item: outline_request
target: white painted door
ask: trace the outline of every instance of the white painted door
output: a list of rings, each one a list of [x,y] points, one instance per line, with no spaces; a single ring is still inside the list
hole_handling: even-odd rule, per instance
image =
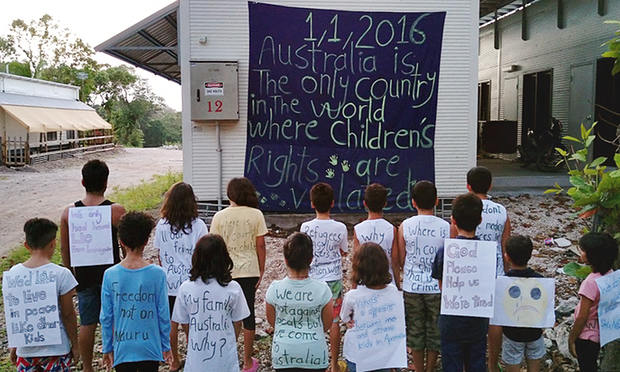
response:
[[[567,134],[580,139],[580,125],[583,123],[587,125],[591,123],[594,115],[594,86],[593,67],[591,63],[585,65],[575,66],[571,67],[570,99],[569,104],[569,116]]]
[[[503,120],[516,121],[518,120],[518,78],[512,78],[504,80],[503,111]]]

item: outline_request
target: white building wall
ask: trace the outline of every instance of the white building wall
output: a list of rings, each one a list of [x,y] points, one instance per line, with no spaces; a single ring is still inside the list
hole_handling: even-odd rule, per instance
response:
[[[620,19],[620,1],[608,1],[605,16],[599,16],[597,12],[598,0],[564,0],[564,29],[557,29],[557,1],[542,0],[527,8],[527,19],[529,31],[529,40],[525,41],[521,40],[521,12],[500,20],[500,51],[494,49],[494,36],[493,23],[480,30],[479,82],[491,80],[491,120],[504,120],[503,111],[505,106],[503,89],[505,80],[515,77],[519,78],[518,101],[519,141],[521,124],[523,91],[523,75],[552,69],[552,115],[562,121],[567,131],[571,76],[571,67],[582,65],[588,63],[594,64],[607,49],[600,45],[612,38],[614,31],[618,29],[617,25],[606,25],[603,21]],[[514,72],[501,72],[502,67],[518,65],[518,70]],[[498,73],[498,60],[501,61]]]
[[[219,189],[225,198],[226,183],[231,178],[243,175],[245,158],[249,54],[248,21],[248,6],[246,0],[180,0],[180,29],[183,106],[184,176],[186,182],[192,183],[199,200],[217,200]],[[330,0],[274,0],[267,3],[288,6],[359,11],[385,11],[402,12],[447,11],[444,33],[440,72],[435,142],[435,160],[436,182],[440,196],[453,196],[465,191],[466,171],[476,163],[476,80],[478,45],[478,0],[405,0],[401,1],[351,0],[341,0],[336,3]],[[189,60],[196,61],[239,61],[239,97],[240,121],[221,123],[221,132],[223,167],[223,185],[218,185],[216,142],[214,123],[193,123],[190,119],[190,87]],[[201,37],[207,37],[207,44],[198,43]]]
[[[42,97],[51,98],[73,100],[79,100],[79,88],[77,87],[51,82],[8,74],[0,73],[0,91],[7,93]]]

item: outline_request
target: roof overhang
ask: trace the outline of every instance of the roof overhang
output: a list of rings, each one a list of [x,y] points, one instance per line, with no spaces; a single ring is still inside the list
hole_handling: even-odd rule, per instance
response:
[[[133,65],[180,84],[181,78],[178,57],[179,53],[178,46],[178,13],[179,1],[171,4],[115,36],[95,47],[96,51],[105,53]]]
[[[102,52],[180,84],[181,78],[180,66],[178,59],[179,54],[178,31],[178,13],[179,2],[178,0],[163,9],[99,45],[95,47],[95,51]],[[499,11],[498,16],[504,15],[531,0],[479,0],[479,11],[480,25],[483,25],[494,19],[495,10]]]
[[[1,108],[11,117],[31,133],[44,133],[58,131],[75,130],[82,131],[98,129],[112,129],[112,126],[104,120],[93,110],[81,110],[26,106],[6,105],[0,105]]]

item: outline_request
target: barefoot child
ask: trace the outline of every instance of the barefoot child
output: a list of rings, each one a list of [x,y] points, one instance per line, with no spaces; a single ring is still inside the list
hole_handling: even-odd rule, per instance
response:
[[[274,281],[270,286],[266,295],[266,313],[268,322],[274,329],[272,352],[272,364],[276,371],[319,371],[324,372],[329,365],[327,345],[324,334],[331,328],[333,315],[332,302],[332,295],[329,287],[325,283],[310,278],[308,274],[310,263],[313,258],[313,243],[307,234],[296,232],[284,243],[283,250],[288,273],[286,278]]]
[[[373,242],[378,244],[382,247],[388,258],[390,265],[390,273],[393,279],[392,282],[400,289],[400,280],[394,278],[400,278],[400,273],[398,270],[398,254],[396,234],[396,228],[389,222],[383,218],[383,209],[387,204],[387,190],[381,185],[376,183],[367,186],[364,193],[364,205],[368,211],[368,218],[354,226],[354,231],[353,250],[355,253],[361,244],[367,242]]]
[[[239,362],[236,341],[241,329],[241,321],[250,314],[243,292],[239,284],[232,279],[233,262],[230,257],[223,239],[218,235],[206,235],[200,239],[196,245],[192,258],[192,266],[189,280],[184,282],[179,289],[173,315],[173,321],[182,325],[188,337],[188,349],[184,372],[213,371],[239,371]],[[202,347],[205,339],[216,346]]]
[[[122,261],[105,272],[102,286],[100,322],[102,326],[102,341],[103,363],[109,368],[114,367],[117,372],[157,372],[161,360],[170,363],[172,357],[170,349],[170,318],[167,291],[166,275],[163,269],[144,260],[143,253],[154,225],[153,219],[144,213],[136,212],[129,212],[120,219],[118,233],[120,241],[126,252],[126,256]]]
[[[363,244],[353,256],[351,281],[359,286],[349,291],[344,298],[341,316],[343,321],[351,326],[346,332],[343,350],[349,372],[364,371],[376,371],[389,372],[391,368],[407,367],[404,305],[402,295],[391,282],[387,257],[384,253],[382,247],[375,243],[369,242]]]
[[[167,279],[170,313],[173,313],[177,292],[181,284],[189,278],[192,265],[192,257],[196,243],[201,237],[207,234],[207,228],[205,224],[198,216],[198,205],[191,185],[183,182],[178,182],[171,186],[166,195],[161,210],[161,218],[157,224],[156,228],[154,246],[159,252],[159,262],[167,274]],[[178,324],[172,321],[171,326],[170,340],[173,358],[170,368],[171,372],[179,371],[182,367],[178,352]]]
[[[316,218],[301,225],[301,232],[308,234],[313,242],[313,258],[308,275],[313,279],[326,282],[331,289],[333,301],[333,323],[330,329],[331,372],[338,372],[340,369],[338,365],[338,359],[340,351],[340,342],[341,338],[339,324],[342,301],[342,256],[348,249],[348,233],[345,225],[332,219],[330,215],[330,211],[334,204],[334,193],[332,187],[325,183],[316,183],[310,191],[311,205],[316,211]]]
[[[611,273],[613,265],[618,255],[618,246],[615,240],[607,233],[590,233],[584,235],[579,242],[579,247],[582,261],[590,265],[592,271],[582,283],[579,289],[580,302],[575,311],[575,321],[569,336],[569,349],[572,355],[578,359],[579,367],[582,372],[591,371],[597,371],[597,364],[600,347],[600,333],[598,321],[598,305],[600,298],[600,293],[595,280],[600,277]]]
[[[36,371],[47,371],[70,372],[70,365],[76,365],[80,357],[78,346],[77,325],[76,315],[72,300],[77,282],[69,270],[50,262],[56,246],[56,235],[58,228],[56,224],[49,220],[41,218],[35,218],[25,222],[24,229],[26,237],[25,245],[31,256],[28,260],[11,268],[8,273],[13,277],[20,276],[26,278],[36,277],[41,278],[55,278],[55,282],[58,300],[61,339],[61,343],[56,345],[10,348],[10,357],[13,364],[17,366],[17,372]]]

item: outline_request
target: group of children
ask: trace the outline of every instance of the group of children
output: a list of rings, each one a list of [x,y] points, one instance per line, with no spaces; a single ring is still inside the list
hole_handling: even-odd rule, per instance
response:
[[[145,213],[129,212],[104,198],[109,172],[105,163],[97,160],[88,162],[81,171],[87,196],[66,209],[61,219],[61,252],[65,268],[49,263],[55,247],[56,224],[46,219],[29,219],[24,228],[31,259],[12,268],[11,272],[49,270],[55,273],[63,342],[59,345],[11,349],[11,357],[18,371],[30,371],[33,366],[41,366],[47,371],[66,371],[82,357],[84,371],[91,371],[94,337],[97,322],[101,324],[103,364],[118,371],[157,371],[160,361],[169,363],[171,371],[240,371],[236,340],[243,329],[243,372],[256,372],[260,362],[252,356],[256,322],[254,312],[255,294],[265,271],[265,236],[268,232],[253,185],[245,177],[230,180],[227,190],[230,206],[214,215],[209,232],[198,214],[196,198],[190,185],[181,182],[172,186],[165,198],[158,223]],[[341,342],[340,320],[348,327],[342,350],[348,371],[387,370],[404,367],[421,372],[433,372],[440,353],[444,372],[497,370],[500,352],[507,371],[519,371],[524,358],[530,371],[538,371],[545,351],[541,328],[490,326],[488,318],[440,315],[444,244],[446,238],[495,241],[497,249],[497,276],[541,277],[527,265],[533,250],[530,238],[512,234],[506,208],[485,198],[493,179],[485,167],[474,167],[467,173],[468,194],[458,195],[452,203],[451,224],[433,214],[438,201],[436,188],[430,181],[418,181],[411,189],[416,215],[403,221],[398,229],[383,218],[388,192],[381,184],[371,184],[365,189],[364,202],[369,218],[355,226],[350,274],[351,288],[344,296],[342,257],[348,250],[347,227],[329,216],[334,203],[334,190],[326,183],[315,184],[309,194],[316,218],[301,225],[301,231],[291,235],[282,246],[288,276],[272,282],[265,295],[267,320],[273,328],[272,367],[278,371],[339,371],[346,367],[338,362]],[[594,272],[580,285],[580,301],[568,344],[583,371],[595,371],[599,348],[597,308],[599,293],[594,279],[611,272],[619,247],[608,234],[588,233],[579,241],[583,261],[590,264]],[[75,267],[71,273],[68,231],[69,208],[110,205],[113,241],[121,244],[114,247],[114,265]],[[365,356],[355,350],[367,324],[359,322],[370,304],[383,304],[379,309],[397,314],[390,321],[404,326],[402,343],[397,338],[381,349],[370,346]],[[142,255],[154,226],[160,265],[150,265]],[[178,328],[180,324],[187,336],[187,354],[184,362],[178,354]],[[80,318],[79,335],[72,299],[76,288]],[[407,366],[407,348],[411,353],[414,365]],[[329,348],[324,336],[329,331]]]

